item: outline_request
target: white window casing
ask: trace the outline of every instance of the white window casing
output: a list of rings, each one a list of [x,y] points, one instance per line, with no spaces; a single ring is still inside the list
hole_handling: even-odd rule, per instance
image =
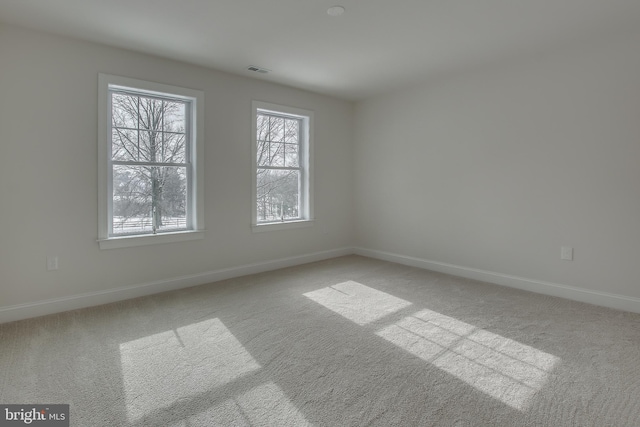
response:
[[[311,226],[314,220],[313,209],[313,111],[258,101],[252,101],[251,139],[252,149],[252,231],[259,232]]]
[[[107,249],[191,240],[204,238],[204,92],[196,90],[106,74],[99,74],[98,110],[98,241],[101,249]],[[114,209],[122,211],[133,203],[133,197],[128,199],[123,196],[125,190],[114,189],[114,171],[127,171],[115,173],[118,177],[162,171],[164,179],[151,178],[153,192],[151,208],[146,214],[150,217],[133,218],[118,215],[118,227],[114,226]],[[159,206],[163,189],[167,181],[171,169],[174,186],[179,186],[170,194],[184,197],[174,202],[184,212],[175,218],[165,219]],[[131,178],[127,183],[117,182],[131,194],[138,194],[137,209],[143,209],[149,194],[149,176]],[[167,128],[167,124],[179,123],[184,125],[178,129]],[[172,157],[165,157],[168,147],[174,147]],[[143,116],[142,111],[147,112],[155,107],[153,115]],[[128,106],[124,108],[111,105],[113,99],[115,104]],[[131,139],[127,136],[123,139],[119,135],[134,135]],[[118,202],[118,208],[114,208],[114,200]],[[149,140],[146,144],[142,142],[145,137]],[[112,118],[115,111],[118,120]],[[161,141],[158,149],[157,138]]]

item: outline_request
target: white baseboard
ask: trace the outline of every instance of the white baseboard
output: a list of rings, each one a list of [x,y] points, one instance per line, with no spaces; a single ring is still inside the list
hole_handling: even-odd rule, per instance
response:
[[[640,299],[632,297],[583,289],[565,285],[514,276],[488,271],[359,247],[355,248],[342,248],[245,265],[118,288],[4,307],[0,307],[0,323],[19,320],[88,307],[179,289],[210,283],[227,279],[289,267],[351,254],[356,254],[368,257],[482,281],[519,289],[632,312],[640,313]]]
[[[335,249],[234,267],[140,284],[58,298],[4,307],[0,307],[0,323],[8,322],[88,307],[179,289],[210,283],[227,279],[328,259],[346,255],[353,254],[353,248],[341,248]]]
[[[355,254],[396,263],[478,280],[537,293],[559,297],[572,300],[631,312],[640,313],[640,299],[621,295],[583,289],[570,286],[503,274],[499,273],[428,260],[386,252],[357,247],[352,250]]]

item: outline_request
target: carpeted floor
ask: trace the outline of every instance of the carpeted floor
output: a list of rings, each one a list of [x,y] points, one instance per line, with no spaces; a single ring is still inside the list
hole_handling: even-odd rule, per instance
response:
[[[70,403],[72,426],[332,426],[640,426],[640,315],[607,309],[356,256],[350,256],[102,306],[0,325],[0,403]]]

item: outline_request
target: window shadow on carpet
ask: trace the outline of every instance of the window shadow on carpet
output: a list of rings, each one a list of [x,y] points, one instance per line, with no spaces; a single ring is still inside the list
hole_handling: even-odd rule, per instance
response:
[[[549,374],[561,359],[529,346],[428,309],[422,309],[376,331],[376,335],[449,374],[454,376],[489,396],[520,411],[526,410],[532,398],[547,382]],[[406,309],[411,303],[381,291],[353,281],[349,281],[303,294],[308,298],[361,326],[381,319],[402,309]]]

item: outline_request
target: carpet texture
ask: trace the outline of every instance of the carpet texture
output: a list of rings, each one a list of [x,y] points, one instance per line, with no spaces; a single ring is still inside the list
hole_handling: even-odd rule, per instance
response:
[[[535,294],[357,256],[350,256],[82,310],[0,325],[0,403],[70,403],[72,426],[326,426],[640,426],[640,315]]]

